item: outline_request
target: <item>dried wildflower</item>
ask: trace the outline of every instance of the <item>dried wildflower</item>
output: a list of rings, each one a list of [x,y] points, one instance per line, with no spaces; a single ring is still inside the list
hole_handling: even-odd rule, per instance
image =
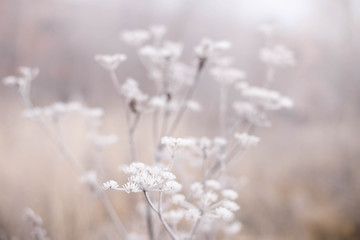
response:
[[[95,56],[95,60],[103,67],[108,70],[113,71],[123,62],[127,59],[126,55],[122,54],[118,54],[108,55],[99,54]]]
[[[231,48],[231,43],[227,41],[220,41],[216,42],[210,39],[205,38],[204,40],[203,38],[199,45],[195,47],[195,52],[198,58],[203,59],[207,59],[214,56],[215,55]]]
[[[146,101],[148,98],[148,96],[142,92],[139,88],[139,85],[137,81],[131,78],[128,78],[122,86],[121,88],[121,92],[127,101],[128,102],[130,102],[134,100],[138,103],[140,103]]]
[[[221,193],[223,197],[231,200],[234,200],[238,198],[238,193],[235,191],[231,189],[226,189],[221,192]]]
[[[105,190],[109,189],[113,189],[117,190],[119,189],[119,185],[116,181],[112,180],[110,180],[104,183],[103,184],[103,189]]]
[[[164,168],[156,167],[158,166],[151,167],[139,162],[136,162],[122,168],[125,173],[132,175],[128,178],[128,182],[119,189],[117,185],[115,189],[116,190],[124,191],[128,193],[132,192],[151,191],[158,191],[171,193],[180,191],[182,187],[179,183],[175,181],[176,177],[175,175]]]
[[[238,134],[240,133],[235,133],[235,137],[240,143],[242,147],[247,148],[252,146],[256,146],[259,143],[260,139],[259,137],[253,136],[246,133]]]
[[[9,86],[14,87],[16,90],[23,98],[28,99],[32,81],[37,77],[39,73],[39,69],[37,68],[21,67],[20,66],[18,70],[21,75],[20,77],[10,76],[4,78],[3,80],[3,84]]]
[[[216,194],[216,193],[212,191],[208,191],[204,194],[203,194],[200,200],[201,204],[203,207],[207,207],[214,203],[218,200],[218,194]]]
[[[174,154],[177,149],[191,146],[195,143],[193,139],[187,138],[175,138],[166,136],[161,138],[161,144],[165,145],[170,153],[173,154]]]
[[[270,124],[264,112],[259,110],[255,105],[249,102],[234,102],[233,104],[233,108],[238,115],[243,118],[250,123],[251,123],[258,126],[269,126]]]
[[[232,220],[233,216],[234,216],[233,212],[228,209],[224,207],[219,207],[215,209],[216,216],[224,220],[228,220],[226,221]]]
[[[219,190],[221,188],[221,184],[216,180],[210,179],[211,180],[207,180],[205,183],[206,187],[216,190]]]
[[[192,208],[185,211],[185,219],[189,221],[196,221],[201,215],[201,214],[199,210],[195,208]]]
[[[290,108],[294,105],[291,99],[287,97],[281,95],[279,92],[270,90],[263,88],[253,87],[249,87],[242,90],[242,95],[253,103],[258,105],[267,110],[277,110],[283,108]]]
[[[236,202],[229,200],[225,200],[222,202],[222,206],[234,212],[239,210],[240,208],[240,207]]]

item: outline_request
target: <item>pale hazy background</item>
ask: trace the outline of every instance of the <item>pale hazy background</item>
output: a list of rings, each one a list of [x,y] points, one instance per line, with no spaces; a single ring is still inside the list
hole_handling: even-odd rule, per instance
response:
[[[236,175],[246,175],[250,181],[240,195],[239,201],[242,208],[238,214],[245,227],[238,239],[360,240],[360,234],[360,9],[360,1],[355,0],[118,0],[0,0],[0,78],[14,74],[19,65],[39,67],[41,71],[33,86],[31,97],[36,105],[44,106],[56,101],[82,100],[90,106],[104,107],[106,112],[104,132],[124,134],[122,112],[108,75],[93,59],[94,54],[123,52],[130,57],[117,72],[120,79],[131,76],[138,80],[145,91],[153,89],[134,51],[119,40],[118,35],[121,30],[147,27],[156,24],[163,24],[168,28],[167,39],[184,42],[185,50],[183,58],[189,62],[193,59],[193,47],[204,37],[231,41],[234,47],[231,54],[236,60],[236,66],[247,72],[249,82],[256,85],[264,80],[265,68],[258,58],[258,51],[264,43],[257,27],[263,23],[275,23],[279,29],[273,42],[284,44],[294,51],[297,61],[296,66],[280,70],[272,87],[291,97],[295,103],[294,109],[270,115],[274,127],[258,130],[256,134],[262,137],[262,143],[250,152],[236,168]],[[0,233],[26,239],[26,227],[21,218],[24,207],[30,206],[42,216],[50,236],[54,239],[107,239],[108,233],[114,231],[106,216],[97,200],[79,183],[75,174],[33,122],[22,117],[22,105],[11,90],[0,85]],[[217,111],[204,111],[201,116],[188,113],[179,130],[183,136],[216,135]],[[81,120],[71,119],[66,122],[66,137],[74,150],[84,161],[92,157]],[[206,74],[197,90],[195,99],[203,103],[205,108],[218,103],[217,84]],[[127,138],[121,138],[119,145],[108,148],[104,154],[110,177],[119,174],[110,167],[119,164],[126,151]],[[150,135],[145,118],[136,134],[136,139],[146,152],[150,150],[143,139]],[[121,202],[127,195],[110,194],[119,212],[125,214]]]

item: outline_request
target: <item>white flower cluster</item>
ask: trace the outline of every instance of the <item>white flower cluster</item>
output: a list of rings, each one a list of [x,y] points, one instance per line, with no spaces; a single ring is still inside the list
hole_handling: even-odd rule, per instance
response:
[[[231,48],[232,44],[230,42],[226,41],[214,41],[210,39],[206,38],[205,38],[203,39],[202,39],[199,45],[194,48],[195,52],[198,58],[203,59],[207,59],[213,57],[222,52]]]
[[[184,195],[178,194],[172,196],[171,202],[179,208],[171,214],[165,216],[171,221],[179,222],[183,218],[188,221],[193,222],[197,220],[201,217],[205,218],[205,220],[210,220],[221,219],[229,222],[234,219],[234,213],[240,209],[239,205],[234,201],[239,196],[236,192],[230,189],[223,189],[221,185],[218,181],[212,179],[205,181],[205,187],[202,183],[198,182],[193,183],[190,188],[191,189],[192,197],[195,201],[195,203],[191,203],[186,200]]]
[[[95,60],[104,68],[110,71],[112,71],[116,69],[119,65],[127,59],[126,55],[122,54],[117,54],[109,55],[99,54],[95,56]]]
[[[166,136],[161,138],[161,144],[165,145],[170,153],[173,154],[177,149],[182,148],[193,146],[195,143],[194,139],[190,138],[175,138]]]
[[[250,147],[255,146],[259,143],[260,139],[260,138],[256,136],[250,135],[248,133],[244,133],[240,134],[239,133],[235,133],[235,137],[239,142],[243,148],[247,148]]]
[[[177,192],[181,190],[182,186],[176,180],[175,182],[176,176],[164,168],[156,166],[151,167],[139,162],[136,162],[122,168],[125,173],[132,175],[128,178],[128,182],[121,187],[120,188],[116,181],[111,180],[103,184],[103,189],[112,189],[122,191],[124,191],[128,193],[132,192],[153,191],[159,191],[169,193]]]
[[[137,81],[131,78],[127,78],[125,82],[121,87],[121,92],[122,94],[125,98],[128,103],[133,103],[134,105],[129,107],[131,107],[134,108],[135,112],[141,111],[141,104],[145,102],[148,98],[148,95],[144,94],[139,88],[139,85]]]
[[[204,157],[204,154],[208,157],[220,154],[221,153],[221,149],[227,145],[227,140],[224,138],[220,137],[216,137],[212,139],[205,137],[203,137],[199,139],[194,139],[195,143],[196,144],[191,145],[189,149],[191,152],[195,154],[195,156]]]
[[[259,56],[260,60],[270,65],[281,66],[292,66],[296,64],[295,58],[293,52],[289,50],[289,49],[282,45],[276,45],[276,46],[269,48],[262,48],[260,51]]]
[[[265,113],[262,111],[255,105],[249,102],[242,101],[238,101],[233,103],[233,108],[238,116],[245,118],[244,119],[244,120],[257,126],[270,126],[270,123],[267,118]]]
[[[267,110],[277,110],[283,108],[290,108],[294,105],[291,99],[287,97],[281,95],[279,92],[270,90],[264,88],[252,87],[247,87],[249,88],[244,88],[242,91],[242,96],[243,96],[251,101],[251,102],[260,106],[264,109]]]
[[[38,68],[20,67],[18,70],[21,76],[17,77],[18,76],[8,76],[3,79],[3,84],[8,86],[15,87],[19,94],[24,97],[28,97],[29,92],[31,87],[31,82],[37,77],[39,73],[39,69]]]

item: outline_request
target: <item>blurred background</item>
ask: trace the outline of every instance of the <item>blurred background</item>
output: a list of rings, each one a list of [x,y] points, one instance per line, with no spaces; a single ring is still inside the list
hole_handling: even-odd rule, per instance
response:
[[[293,109],[271,115],[272,127],[258,129],[256,135],[261,136],[261,144],[252,150],[233,168],[234,176],[246,176],[249,182],[240,192],[239,203],[242,207],[237,216],[245,226],[237,239],[278,240],[360,240],[360,234],[360,52],[360,0],[132,0],[0,0],[0,78],[15,74],[18,66],[40,67],[40,75],[33,83],[31,97],[35,105],[44,106],[57,101],[81,100],[91,106],[105,108],[104,133],[126,134],[125,124],[117,97],[107,72],[94,61],[94,54],[126,53],[129,59],[116,71],[121,81],[130,76],[137,79],[145,92],[152,91],[152,83],[146,77],[146,73],[134,50],[119,40],[119,33],[126,29],[147,29],[150,25],[163,24],[168,28],[166,39],[184,42],[184,61],[190,62],[194,59],[193,48],[204,37],[220,40],[228,40],[234,44],[230,54],[234,57],[236,66],[246,71],[248,82],[257,85],[265,79],[265,68],[258,58],[258,50],[264,46],[264,40],[258,30],[259,24],[274,23],[279,28],[272,41],[285,45],[294,51],[297,62],[296,66],[280,69],[272,87],[293,99],[295,104]],[[25,239],[28,230],[21,217],[24,207],[31,207],[43,217],[46,228],[53,239],[109,239],[107,233],[114,231],[99,202],[78,180],[76,174],[32,121],[22,116],[23,105],[9,88],[0,85],[0,240],[6,235]],[[202,103],[205,110],[201,114],[187,113],[178,133],[182,136],[217,136],[213,126],[218,123],[217,110],[207,110],[219,102],[217,84],[206,74],[197,89],[195,99]],[[86,130],[81,118],[65,119],[65,136],[75,154],[86,163],[91,160],[91,149],[86,137]],[[127,152],[127,138],[123,137],[117,144],[106,149],[103,154],[105,168],[110,176],[116,179],[119,173],[110,166],[118,166]],[[149,152],[149,147],[144,139],[151,137],[146,118],[141,121],[135,137],[139,148]],[[126,214],[122,202],[126,195],[109,193],[119,214]]]

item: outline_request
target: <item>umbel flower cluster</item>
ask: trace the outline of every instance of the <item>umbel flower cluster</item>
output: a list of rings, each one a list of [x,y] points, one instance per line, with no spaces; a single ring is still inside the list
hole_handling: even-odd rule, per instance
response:
[[[30,88],[33,81],[38,75],[39,69],[20,67],[20,76],[10,76],[3,79],[4,84],[12,87],[21,98],[26,108],[23,115],[34,120],[39,126],[58,147],[60,152],[78,172],[80,182],[84,183],[99,199],[118,233],[121,239],[170,239],[174,240],[187,239],[219,239],[237,237],[243,225],[239,220],[241,196],[238,192],[242,181],[234,182],[228,171],[228,164],[236,164],[248,149],[257,146],[260,142],[260,138],[254,135],[256,128],[272,125],[266,113],[290,108],[294,105],[291,99],[270,88],[272,82],[276,80],[276,74],[283,67],[295,65],[294,53],[282,45],[264,46],[259,52],[259,59],[265,66],[264,80],[261,87],[249,85],[245,71],[236,67],[233,58],[227,54],[233,45],[227,41],[217,41],[205,38],[194,48],[194,60],[190,65],[182,61],[183,43],[165,40],[166,30],[165,26],[153,26],[148,29],[140,30],[126,30],[119,34],[120,41],[133,49],[143,65],[149,80],[153,81],[156,90],[156,94],[149,94],[142,90],[139,82],[132,78],[119,79],[116,73],[126,61],[128,57],[121,53],[95,55],[95,61],[107,72],[124,108],[123,113],[127,123],[129,157],[123,160],[119,168],[121,173],[115,178],[108,177],[100,167],[86,169],[82,161],[73,154],[62,136],[61,124],[64,117],[73,114],[79,114],[87,120],[89,128],[89,139],[97,151],[102,151],[105,146],[116,143],[118,138],[115,134],[103,135],[99,134],[104,110],[100,108],[91,108],[80,102],[57,103],[43,107],[35,107],[30,98]],[[192,99],[197,90],[197,85],[206,74],[218,84],[219,94],[217,136],[177,137],[181,134],[177,131],[185,113],[190,110],[195,114],[205,109],[201,104]],[[148,227],[131,232],[127,229],[137,229],[138,223],[130,223],[117,214],[112,202],[107,196],[107,190],[119,191],[118,198],[128,198],[120,193],[141,194],[140,202],[132,202],[128,207]],[[153,154],[145,159],[140,159],[137,154],[143,150],[137,148],[135,134],[143,115],[151,115],[153,142],[148,144],[154,148]],[[265,38],[270,38],[274,33],[275,27],[265,24],[260,29]],[[230,98],[230,91],[237,91],[236,99]],[[116,179],[122,179],[127,176],[126,182],[119,184]],[[37,231],[42,234],[40,226]]]

